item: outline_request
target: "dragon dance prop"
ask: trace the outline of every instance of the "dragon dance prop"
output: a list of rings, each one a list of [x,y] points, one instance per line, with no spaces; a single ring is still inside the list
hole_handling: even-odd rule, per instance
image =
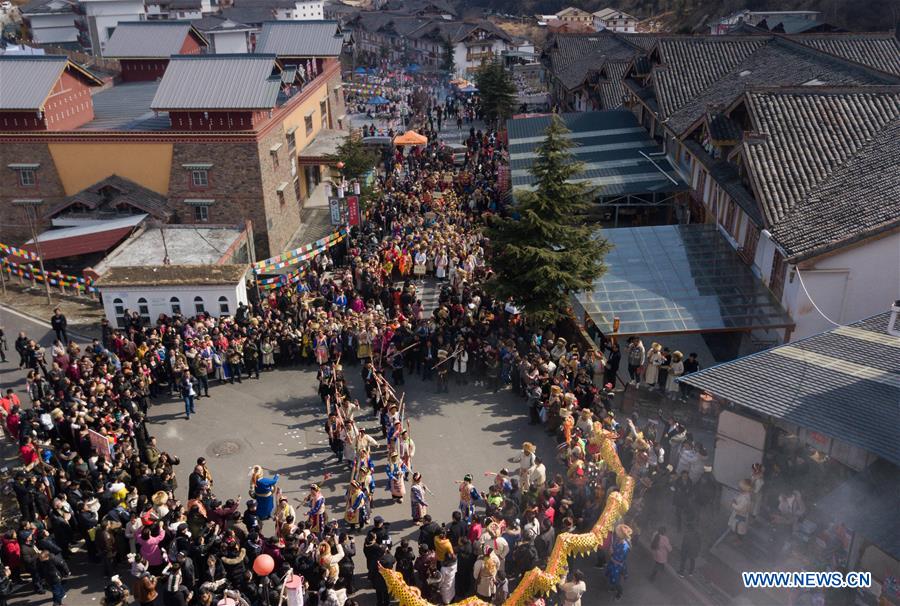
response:
[[[515,590],[508,597],[503,606],[526,606],[536,599],[553,591],[564,581],[568,573],[569,556],[584,556],[601,549],[608,535],[630,507],[636,480],[625,471],[614,447],[615,434],[601,428],[597,422],[591,443],[599,449],[599,457],[605,464],[607,469],[615,473],[619,490],[609,493],[602,514],[590,531],[582,534],[562,533],[557,538],[544,569],[535,568],[525,573]],[[392,595],[399,600],[400,606],[434,606],[422,598],[419,588],[406,585],[401,574],[394,570],[380,567],[380,571]],[[452,606],[492,606],[476,596],[457,602]]]

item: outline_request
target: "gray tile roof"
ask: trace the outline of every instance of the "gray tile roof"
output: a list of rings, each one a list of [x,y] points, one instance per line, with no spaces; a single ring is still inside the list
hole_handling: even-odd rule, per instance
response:
[[[161,81],[151,104],[152,109],[161,111],[183,109],[267,109],[275,107],[280,87],[280,77],[275,55],[251,54],[173,56]]]
[[[230,20],[251,25],[258,25],[264,22],[275,18],[275,8],[263,6],[234,6],[222,8],[222,15]]]
[[[598,70],[608,62],[624,65],[612,68],[616,73],[624,71],[624,67],[639,52],[633,45],[627,44],[616,34],[608,32],[600,32],[589,34],[559,34],[554,37],[546,54],[551,73],[568,89],[572,89],[582,84],[589,73],[593,70]],[[619,86],[611,87],[609,95],[619,100],[614,107],[620,103],[624,88]],[[621,73],[616,78],[621,81]]]
[[[20,12],[24,15],[35,14],[53,14],[74,13],[78,3],[70,0],[32,0],[20,8]]]
[[[900,226],[900,176],[896,170],[900,156],[900,119],[894,119],[878,133],[853,156],[810,190],[804,199],[795,206],[788,215],[771,230],[774,238],[792,261],[805,259]]]
[[[0,110],[36,110],[41,108],[65,68],[69,69],[83,77],[93,85],[103,84],[92,73],[68,61],[65,56],[53,56],[49,55],[39,56],[27,55],[19,56],[1,55],[0,60]]]
[[[743,91],[758,87],[775,86],[797,86],[812,82],[834,86],[890,84],[900,82],[896,77],[871,70],[835,57],[818,52],[779,37],[771,38],[725,72],[717,75],[700,90],[694,91],[690,86],[680,87],[672,79],[669,67],[654,69],[654,75],[659,83],[661,77],[671,93],[663,95],[660,106],[668,119],[667,125],[680,134],[701,119],[710,106],[725,106],[737,99]],[[704,63],[695,63],[691,73],[711,72],[715,69]],[[695,79],[696,84],[706,80],[706,76]],[[687,90],[691,90],[690,96],[683,97]]]
[[[819,87],[747,93],[747,104],[755,130],[764,137],[743,142],[743,151],[757,195],[768,225],[775,225],[787,217],[813,190],[875,139],[886,126],[900,119],[900,86],[873,89],[823,90]],[[900,180],[900,172],[892,171],[895,181]]]
[[[754,224],[761,226],[765,225],[759,205],[750,192],[744,186],[743,181],[735,165],[728,162],[711,157],[700,144],[689,137],[683,143],[685,147],[709,172],[710,176],[740,208],[744,211]]]
[[[207,45],[205,38],[186,21],[174,21],[161,20],[151,21],[122,22],[117,26],[104,51],[104,57],[120,59],[125,58],[166,58],[180,53],[186,38],[190,35],[194,35],[203,45]]]
[[[884,313],[859,322],[684,376],[679,381],[709,392],[738,406],[760,414],[807,428],[856,446],[896,464],[900,464],[900,441],[897,433],[900,423],[900,338],[888,335],[886,329],[890,313]]]
[[[202,18],[190,22],[197,30],[206,33],[224,32],[231,31],[248,30],[253,29],[249,25],[235,21],[220,15],[207,15]]]
[[[791,36],[791,40],[821,51],[883,71],[900,76],[900,41],[895,37],[893,32],[875,33],[855,33],[846,33],[807,34]]]
[[[326,20],[307,21],[297,20],[295,21],[267,21],[262,24],[262,29],[256,49],[257,53],[272,54],[282,57],[336,57],[340,55],[343,45],[343,37],[336,21]]]
[[[167,198],[128,179],[114,174],[65,199],[57,205],[48,208],[44,213],[44,217],[51,217],[63,211],[74,203],[82,204],[92,210],[97,211],[114,211],[114,207],[123,202],[133,206],[159,219],[169,220],[173,213],[167,206]],[[109,187],[113,193],[111,197],[104,196],[101,191]]]

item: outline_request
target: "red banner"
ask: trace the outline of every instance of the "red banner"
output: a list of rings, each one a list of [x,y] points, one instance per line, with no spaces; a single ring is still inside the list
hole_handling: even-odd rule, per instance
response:
[[[359,203],[359,197],[354,195],[354,196],[347,196],[348,224],[351,226],[359,226],[360,222]]]

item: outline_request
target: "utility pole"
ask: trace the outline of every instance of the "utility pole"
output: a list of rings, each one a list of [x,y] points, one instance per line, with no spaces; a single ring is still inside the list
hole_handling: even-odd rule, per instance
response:
[[[48,305],[52,306],[53,303],[49,287],[49,277],[44,267],[42,254],[36,230],[36,205],[32,204],[25,205],[26,217],[28,221],[32,236],[32,240],[35,246],[35,250],[38,257],[39,264],[45,287]]]

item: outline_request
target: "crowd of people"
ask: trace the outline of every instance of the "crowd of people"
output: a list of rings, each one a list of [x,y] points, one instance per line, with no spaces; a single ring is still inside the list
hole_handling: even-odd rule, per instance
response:
[[[1,401],[7,437],[18,445],[22,465],[11,484],[21,513],[19,525],[2,536],[0,596],[27,576],[35,592],[51,591],[54,605],[63,603],[68,562],[79,545],[108,578],[105,606],[129,603],[208,606],[224,598],[253,606],[273,603],[287,575],[302,574],[310,602],[338,606],[355,593],[355,531],[366,528],[362,548],[379,606],[390,603],[378,566],[394,568],[432,602],[446,604],[474,594],[498,604],[526,571],[545,562],[559,533],[586,530],[598,519],[609,492],[618,490],[614,475],[600,464],[590,438],[602,428],[617,433],[617,450],[625,468],[641,480],[635,505],[612,533],[599,561],[617,598],[622,596],[630,547],[643,525],[641,497],[655,486],[674,489],[674,506],[691,525],[695,508],[687,499],[712,499],[704,449],[674,418],[638,425],[635,419],[617,419],[612,400],[620,345],[599,335],[604,353],[568,342],[552,330],[530,331],[512,302],[496,300],[480,286],[489,273],[488,244],[478,228],[487,215],[504,212],[504,197],[494,184],[506,151],[493,132],[469,128],[465,165],[458,169],[436,136],[443,116],[477,111],[467,102],[448,101],[429,96],[421,120],[430,144],[399,152],[380,175],[365,225],[343,249],[330,252],[339,263],[313,262],[300,280],[265,292],[251,286],[250,305],[240,305],[233,317],[165,315],[149,326],[138,314],[127,314],[121,328],[103,321],[101,337],[81,346],[68,338],[63,320],[56,319],[57,339],[48,352],[24,333],[15,342],[21,368],[27,369],[27,407],[13,389]],[[304,510],[298,513],[278,489],[278,477],[253,469],[249,502],[217,498],[213,478],[203,458],[194,462],[186,488],[177,481],[178,456],[160,449],[147,418],[155,399],[176,394],[184,400],[186,420],[204,413],[200,399],[215,396],[215,384],[263,377],[269,370],[305,364],[318,368],[323,421],[334,456],[349,468],[343,519],[329,520],[320,487],[311,485]],[[470,474],[458,480],[459,507],[445,523],[438,523],[428,509],[430,490],[414,466],[415,448],[399,391],[411,373],[434,383],[436,392],[448,392],[467,382],[512,391],[526,402],[530,421],[559,439],[557,452],[538,453],[535,444],[523,443],[518,468],[484,472],[484,487]],[[394,546],[387,522],[371,515],[371,502],[383,472],[385,488],[397,503],[408,499],[412,519],[420,528],[415,548],[406,538]],[[638,361],[629,342],[626,357],[631,378],[656,386],[662,373],[677,377],[680,359],[657,365],[656,345]],[[576,569],[562,586],[563,604],[577,606],[586,588],[584,575]],[[423,279],[440,283],[438,306],[427,314],[419,295]],[[351,394],[343,369],[358,366],[365,385],[364,403]],[[380,427],[368,431],[360,420],[369,408]],[[270,572],[254,566],[261,555],[272,559]],[[130,579],[118,576],[127,561]]]

